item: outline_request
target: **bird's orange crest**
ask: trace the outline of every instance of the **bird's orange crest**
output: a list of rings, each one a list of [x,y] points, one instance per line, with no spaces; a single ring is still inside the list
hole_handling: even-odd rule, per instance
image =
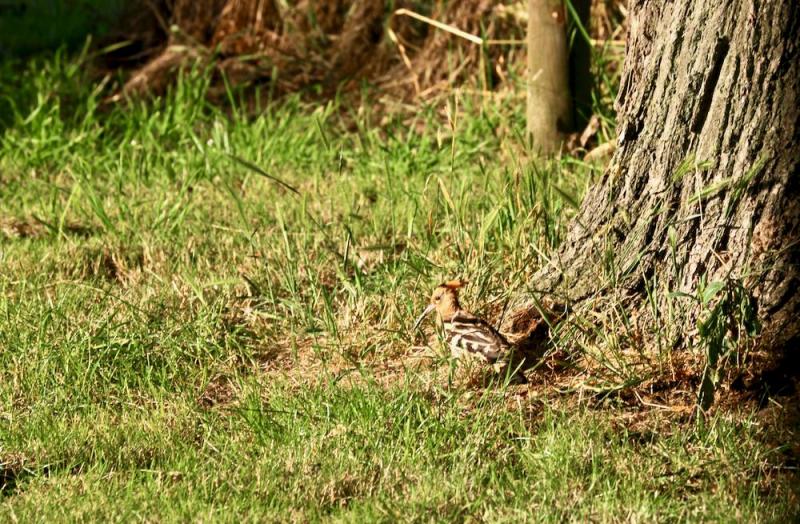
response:
[[[440,286],[450,289],[458,289],[464,287],[467,283],[467,281],[463,280],[455,279],[457,280],[451,280],[444,283]]]

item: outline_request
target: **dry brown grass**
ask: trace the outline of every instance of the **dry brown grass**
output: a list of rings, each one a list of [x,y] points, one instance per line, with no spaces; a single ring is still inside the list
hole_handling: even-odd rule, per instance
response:
[[[325,96],[357,90],[365,80],[402,99],[430,96],[443,89],[470,82],[488,90],[506,81],[511,65],[524,63],[523,47],[518,44],[479,46],[406,16],[397,15],[398,10],[417,7],[406,1],[395,2],[393,13],[385,0],[314,2],[303,0],[284,8],[272,0],[206,0],[195,2],[178,0],[174,4],[146,2],[146,9],[122,36],[149,48],[144,54],[137,46],[137,54],[150,57],[136,69],[115,99],[123,95],[162,93],[175,79],[180,70],[199,64],[212,68],[217,78],[211,92],[221,97],[225,92],[224,78],[234,86],[268,86],[271,95],[295,92],[317,85]],[[458,2],[432,3],[425,15],[478,37],[522,42],[524,23],[515,2],[492,0],[464,0]],[[137,62],[123,59],[117,53],[116,64]]]

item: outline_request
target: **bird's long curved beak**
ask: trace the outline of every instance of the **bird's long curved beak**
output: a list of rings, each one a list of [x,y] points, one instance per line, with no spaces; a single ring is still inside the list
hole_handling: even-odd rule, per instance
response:
[[[412,332],[415,332],[423,320],[430,312],[434,310],[435,306],[433,304],[429,304],[422,313],[417,319],[412,329]]]

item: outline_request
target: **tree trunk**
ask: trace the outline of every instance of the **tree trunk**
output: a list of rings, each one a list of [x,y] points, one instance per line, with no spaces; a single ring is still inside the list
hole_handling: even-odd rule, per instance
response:
[[[559,151],[565,133],[572,128],[572,105],[569,88],[569,52],[565,27],[566,15],[562,0],[529,0],[529,10],[527,40],[528,45],[527,118],[528,132],[537,151],[544,154],[550,154]]]
[[[798,32],[800,12],[794,0],[656,1],[631,0],[632,21],[618,101],[618,147],[607,171],[586,197],[557,255],[531,279],[535,292],[521,299],[503,327],[512,334],[523,335],[535,324],[534,303],[543,296],[553,296],[576,311],[602,312],[620,302],[650,337],[670,324],[672,347],[689,347],[698,340],[697,327],[723,295],[707,284],[718,281],[745,291],[763,327],[759,339],[765,348],[778,350],[800,334],[799,256],[800,222],[800,149]],[[708,303],[685,298],[705,290]]]

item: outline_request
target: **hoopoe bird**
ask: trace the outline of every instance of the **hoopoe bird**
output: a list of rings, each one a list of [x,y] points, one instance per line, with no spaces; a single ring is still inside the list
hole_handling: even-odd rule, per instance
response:
[[[454,358],[461,359],[466,357],[475,358],[490,365],[496,373],[508,373],[513,347],[493,326],[486,321],[461,308],[459,300],[459,290],[465,283],[459,280],[452,280],[444,283],[436,287],[431,296],[430,303],[416,321],[412,331],[416,331],[426,316],[435,310],[441,320],[448,345]],[[511,383],[523,383],[528,382],[519,370],[512,370]]]

